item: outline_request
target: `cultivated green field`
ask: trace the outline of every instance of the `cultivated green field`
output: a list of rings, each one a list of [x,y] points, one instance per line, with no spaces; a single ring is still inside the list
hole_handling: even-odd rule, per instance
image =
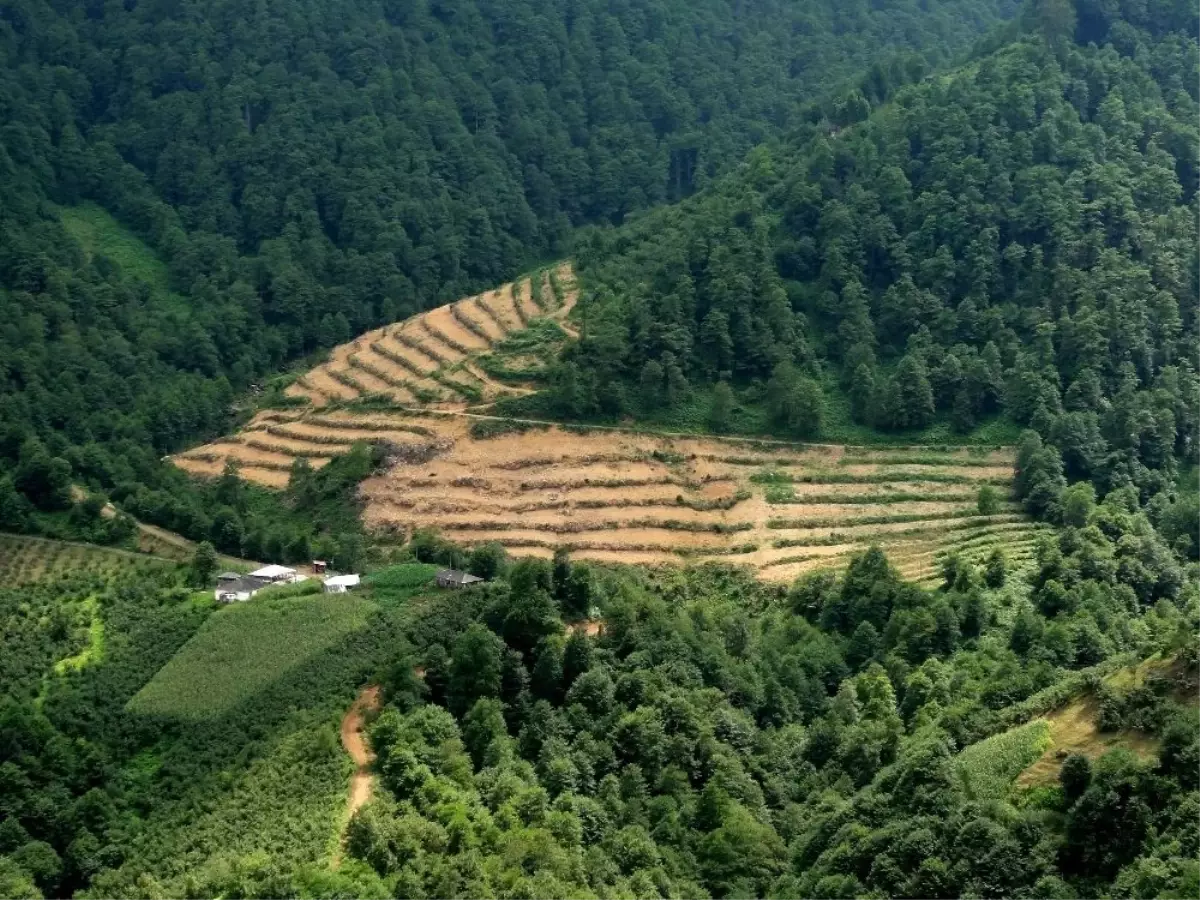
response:
[[[111,548],[23,535],[0,534],[0,582],[9,587],[67,574],[108,575],[124,570],[175,565],[172,560]]]
[[[197,721],[221,715],[350,634],[364,627],[375,604],[354,595],[322,596],[278,599],[264,597],[216,611],[198,632],[129,703],[131,711]]]
[[[1005,796],[1019,774],[1039,758],[1051,743],[1051,727],[1048,721],[1039,718],[1021,726],[993,736],[966,747],[955,760],[958,775],[969,797],[979,801],[999,799]]]

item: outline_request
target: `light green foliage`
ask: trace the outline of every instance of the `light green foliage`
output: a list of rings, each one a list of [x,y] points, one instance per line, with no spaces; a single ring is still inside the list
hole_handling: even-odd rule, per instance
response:
[[[87,623],[87,636],[86,643],[77,653],[59,660],[54,667],[55,674],[60,675],[100,661],[103,657],[104,649],[104,626],[96,596],[90,595],[79,604]]]
[[[170,289],[168,267],[145,242],[115,219],[111,214],[96,204],[88,203],[59,208],[59,216],[66,230],[81,246],[91,260],[100,254],[117,265],[123,276],[143,282],[162,294],[167,294]]]
[[[1008,793],[1014,780],[1022,771],[1039,758],[1051,743],[1050,723],[1043,719],[1038,719],[1024,725],[988,738],[966,747],[955,759],[956,772],[967,795],[977,800],[1000,799]]]
[[[371,589],[373,598],[382,601],[403,599],[430,586],[439,567],[433,564],[421,563],[406,563],[387,567],[371,574],[364,580]]]
[[[225,713],[292,669],[300,665],[365,625],[374,604],[352,594],[275,600],[263,596],[225,608],[212,615],[199,632],[130,702],[130,710],[138,714],[161,715],[188,720],[202,720]]]
[[[1000,500],[995,487],[991,485],[984,485],[980,487],[977,496],[977,510],[980,515],[987,516],[993,515],[1000,509]]]
[[[156,860],[155,877],[169,884],[175,881],[177,891],[187,877],[203,881],[220,879],[231,865],[245,864],[248,854],[264,855],[267,859],[288,860],[291,866],[320,861],[327,852],[332,826],[344,805],[346,759],[331,722],[306,722],[300,724],[237,773],[221,792],[214,791],[204,813],[157,824],[170,826],[171,852]],[[104,893],[104,881],[96,889]],[[122,895],[118,888],[109,895]]]
[[[151,571],[164,571],[174,567],[173,561],[122,550],[21,535],[0,534],[0,583],[13,586],[57,577],[67,573],[95,575],[105,577],[124,572]]]

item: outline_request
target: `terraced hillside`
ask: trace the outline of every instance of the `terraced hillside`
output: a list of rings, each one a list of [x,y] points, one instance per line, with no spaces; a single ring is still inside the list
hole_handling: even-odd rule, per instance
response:
[[[545,556],[564,545],[582,559],[645,564],[716,559],[753,566],[765,579],[788,580],[802,572],[843,563],[851,553],[878,542],[908,577],[935,579],[941,555],[952,550],[977,559],[1001,545],[1014,561],[1028,557],[1038,530],[1009,500],[1013,453],[1005,448],[873,448],[637,434],[613,429],[569,429],[456,413],[358,413],[342,410],[261,412],[241,434],[176,457],[176,464],[197,475],[217,475],[229,458],[238,461],[244,477],[275,488],[286,484],[292,460],[301,455],[318,467],[359,440],[384,440],[392,447],[394,465],[362,485],[367,525],[381,531],[408,532],[417,527],[432,527],[467,545],[496,540],[515,554]],[[978,496],[982,486],[991,484],[1001,500],[989,516],[978,513]],[[500,431],[489,439],[471,435]]]
[[[453,409],[488,403],[502,396],[525,393],[533,388],[528,379],[537,377],[540,365],[551,353],[533,353],[536,344],[548,349],[572,333],[562,322],[576,302],[575,278],[568,262],[493,290],[449,304],[368,333],[335,349],[327,362],[310,371],[288,388],[288,395],[306,398],[314,408],[374,396],[405,406],[428,406]]]

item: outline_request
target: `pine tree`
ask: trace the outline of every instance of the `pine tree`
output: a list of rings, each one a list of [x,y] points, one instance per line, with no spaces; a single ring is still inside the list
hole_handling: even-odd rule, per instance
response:
[[[934,413],[934,398],[924,358],[920,354],[909,352],[902,358],[893,377],[896,393],[896,407],[893,420],[896,427],[903,429],[923,428],[932,421]]]

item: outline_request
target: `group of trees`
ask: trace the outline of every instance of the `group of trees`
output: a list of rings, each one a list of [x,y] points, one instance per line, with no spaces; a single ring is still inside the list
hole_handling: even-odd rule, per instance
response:
[[[152,521],[211,545],[217,550],[230,555],[292,563],[306,562],[314,558],[326,559],[342,571],[355,571],[365,560],[367,545],[359,513],[358,484],[382,466],[388,452],[384,444],[356,443],[350,451],[315,471],[305,458],[295,460],[285,490],[268,491],[240,479],[236,465],[228,463],[220,477],[191,485],[181,473],[175,473],[159,488],[140,485],[117,495],[130,515]]]
[[[721,568],[656,576],[589,572],[592,599],[604,609],[604,630],[598,638],[559,624],[580,614],[558,599],[575,566],[568,560],[520,562],[491,583],[448,599],[456,609],[409,633],[415,649],[389,669],[388,706],[370,731],[384,793],[357,815],[348,829],[347,853],[362,864],[356,889],[370,895],[461,895],[812,896],[1141,896],[1188,891],[1200,876],[1194,816],[1200,804],[1193,764],[1200,759],[1200,722],[1174,699],[1179,684],[1130,691],[1068,674],[1156,648],[1181,655],[1171,677],[1195,679],[1194,582],[1185,605],[1178,567],[1167,555],[1149,578],[1131,560],[1152,571],[1145,519],[1114,497],[1041,549],[1030,596],[1006,589],[1002,556],[979,568],[961,559],[947,563],[947,587],[931,594],[903,582],[877,549],[854,558],[844,575],[822,574],[799,581],[786,595]],[[1125,718],[1116,724],[1163,735],[1161,762],[1144,762],[1121,748],[1092,764],[1082,757],[1069,759],[1060,780],[1011,805],[975,794],[955,754],[972,743],[1053,706],[1095,682]],[[992,759],[1002,783],[1010,782],[1027,762]]]
[[[673,396],[686,397],[688,388],[727,383],[744,403],[770,403],[769,418],[783,431],[795,431],[770,387],[782,365],[807,377],[799,406],[820,405],[820,392],[843,394],[856,421],[885,430],[915,431],[941,418],[963,433],[996,413],[1035,430],[1061,453],[1067,479],[1095,479],[1102,492],[1131,481],[1148,496],[1172,481],[1172,459],[1195,461],[1200,389],[1196,368],[1196,223],[1198,118],[1196,11],[1186,4],[1076,4],[1049,1],[1032,5],[1024,36],[951,72],[870,100],[875,110],[859,124],[830,132],[827,122],[801,127],[787,145],[757,148],[738,171],[688,201],[643,216],[622,228],[593,230],[578,240],[577,255],[585,292],[580,308],[583,338],[559,368],[558,412],[595,417],[647,409],[646,372],[672,372]]]
[[[193,722],[139,715],[127,703],[210,614],[181,584],[184,571],[0,590],[5,695],[0,700],[0,886],[6,896],[570,896],[1096,896],[1189,896],[1200,881],[1197,831],[1200,721],[1187,703],[1200,675],[1197,587],[1127,488],[1103,499],[1069,497],[1072,524],[1040,543],[1031,571],[1014,578],[1000,550],[980,562],[950,556],[942,588],[931,592],[905,582],[877,548],[854,557],[844,573],[813,573],[784,590],[731,567],[620,571],[556,557],[511,562],[497,545],[480,546],[465,557],[430,533],[415,539],[412,553],[469,567],[492,580],[462,591],[429,590],[429,566],[403,566],[372,584],[379,609],[369,623],[219,717]],[[1042,751],[975,752],[977,743],[1075,699],[1092,691],[1101,729],[1134,729],[1162,744],[1157,756],[1142,760],[1121,746],[1097,760],[1068,759],[1059,781],[1017,791],[1008,786]],[[342,869],[327,872],[320,863],[343,798],[346,765],[333,729],[355,687],[373,676],[383,685],[387,706],[369,731],[379,780],[374,799],[349,823]],[[102,622],[103,651],[83,667],[51,675],[55,663],[92,642],[95,616]]]
[[[79,575],[18,587],[0,587],[0,629],[5,651],[0,657],[0,897],[138,896],[239,895],[236,870],[255,849],[267,850],[274,864],[287,867],[289,882],[325,852],[333,815],[345,808],[345,752],[336,738],[336,724],[354,693],[404,645],[403,631],[394,610],[376,610],[363,628],[346,634],[216,716],[188,717],[134,712],[129,702],[217,611],[188,585],[189,568],[157,565],[118,570],[104,577]],[[65,666],[60,661],[78,656],[87,661]],[[286,896],[282,889],[267,889],[266,896]],[[238,857],[234,872],[223,862]]]
[[[835,115],[846,104],[833,94],[823,107],[812,103],[882,57],[866,79],[878,89],[959,53],[987,28],[1014,13],[1014,0],[857,3],[614,3],[586,0],[564,4],[537,0],[343,4],[335,8],[297,1],[267,8],[200,0],[183,6],[97,4],[80,15],[40,0],[20,0],[0,18],[0,93],[5,99],[0,155],[0,516],[6,526],[37,527],[40,520],[22,519],[9,484],[28,438],[42,442],[60,482],[70,461],[72,476],[111,493],[134,484],[173,491],[160,456],[232,426],[233,400],[292,360],[346,340],[365,329],[499,283],[532,262],[563,254],[575,224],[620,221],[633,212],[689,193],[737,163],[746,150],[808,116]],[[96,203],[120,222],[89,206],[87,229],[77,229],[76,206]],[[150,263],[127,251],[134,234]],[[62,503],[35,490],[30,502]]]

